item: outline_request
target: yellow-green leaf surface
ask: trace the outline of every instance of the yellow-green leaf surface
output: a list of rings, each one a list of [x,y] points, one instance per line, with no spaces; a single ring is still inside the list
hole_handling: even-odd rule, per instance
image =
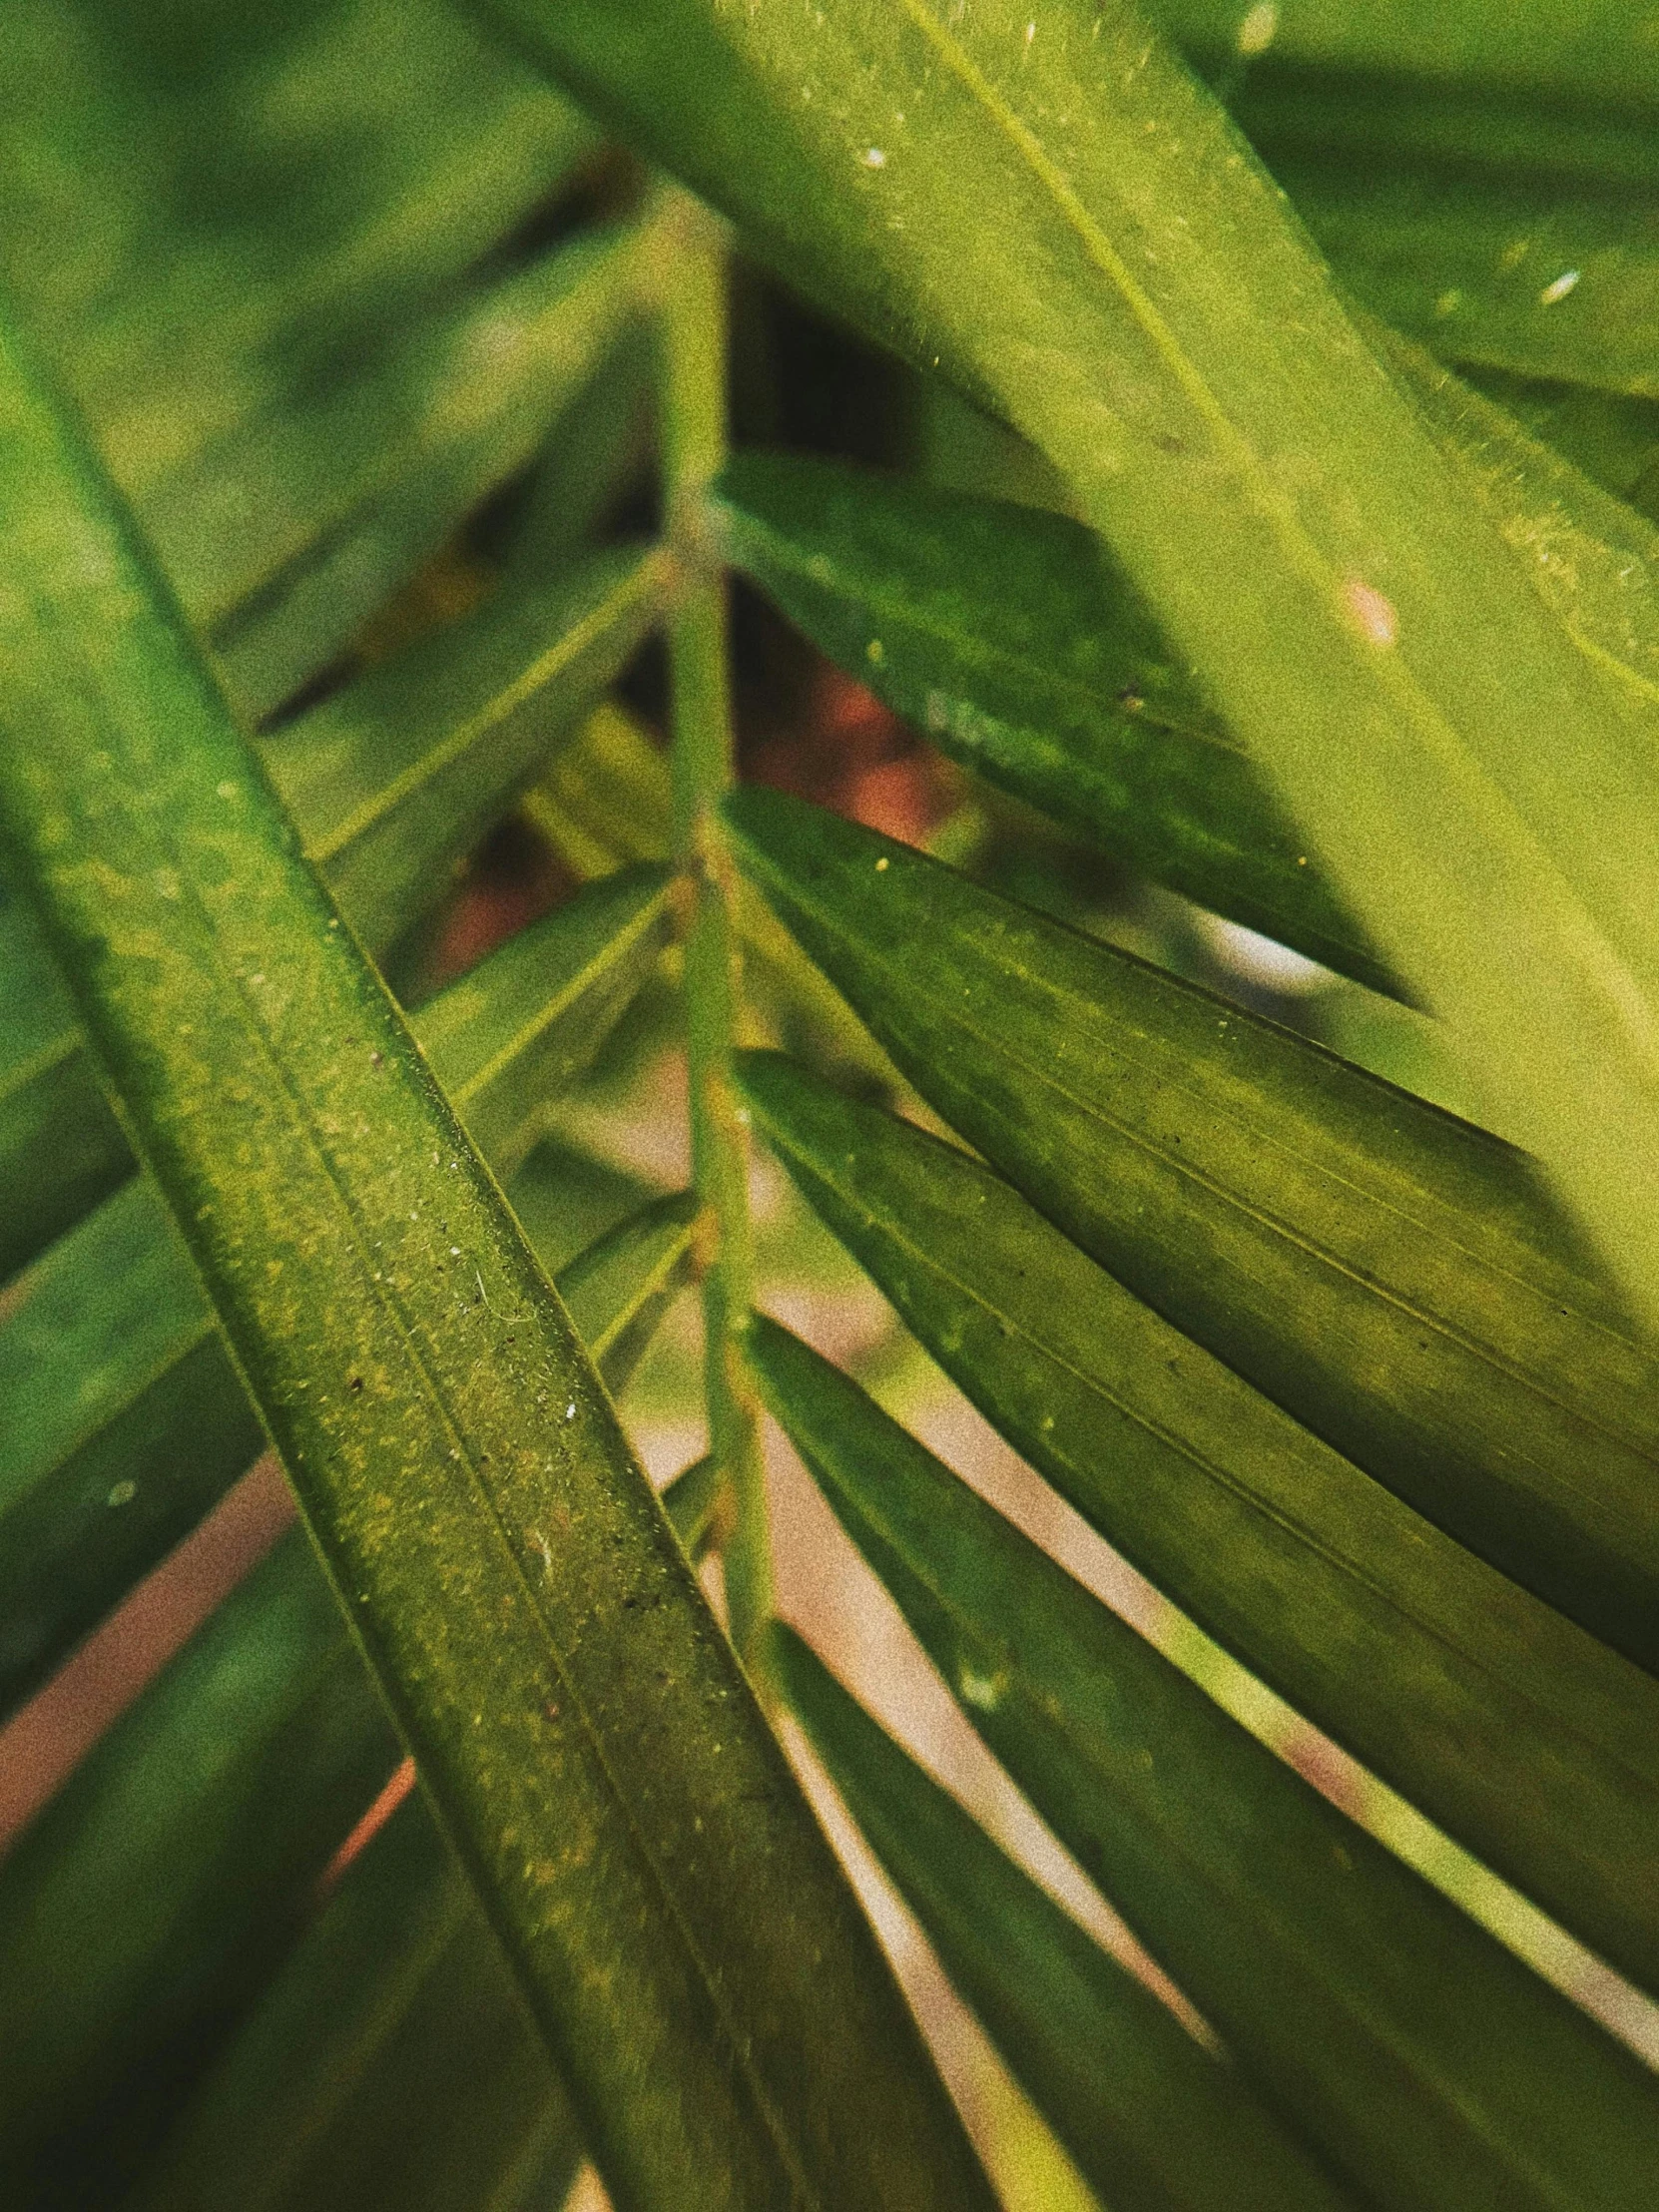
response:
[[[775,1055],[745,1055],[740,1081],[757,1123],[818,1213],[876,1280],[918,1339],[1006,1438],[1172,1599],[1279,1692],[1493,1867],[1637,1979],[1659,1988],[1659,1891],[1653,1879],[1659,1812],[1659,1683],[1456,1544],[1131,1295],[974,1158],[874,1108],[855,1103]]]
[[[841,309],[983,395],[1052,461],[1264,770],[1337,887],[1412,992],[1444,1016],[1505,1121],[1542,1157],[1649,1316],[1659,1310],[1659,954],[1649,855],[1659,847],[1659,762],[1645,713],[1613,705],[1393,378],[1375,357],[1303,232],[1231,123],[1129,0],[863,0],[808,13],[793,0],[614,0],[573,10],[534,0],[497,0],[491,11],[604,113],[735,217],[753,246]],[[1554,45],[1576,56],[1591,34],[1555,21]]]
[[[1262,150],[1337,271],[1362,304],[1453,362],[1594,385],[1649,398],[1659,395],[1659,279],[1654,179],[1644,197],[1595,195],[1549,176],[1485,182],[1340,161],[1321,163],[1276,158],[1269,140]]]
[[[1528,434],[1511,413],[1401,339],[1378,333],[1386,357],[1405,381],[1418,408],[1476,487],[1506,540],[1524,562],[1537,590],[1583,653],[1615,689],[1647,703],[1659,698],[1659,534],[1652,522],[1539,437]]]
[[[1127,2212],[1289,2212],[1293,2206],[1334,2212],[1351,2201],[1258,2104],[1232,2069],[1204,2050],[1166,2005],[1097,1945],[861,1708],[799,1635],[777,1622],[769,1646],[769,1665],[867,1841],[919,1921],[951,1977],[1103,2201]],[[769,1332],[774,1382],[785,1367]]]
[[[1626,0],[1457,0],[1447,7],[1434,0],[1277,0],[1270,29],[1260,17],[1248,32],[1235,0],[1156,0],[1155,17],[1197,55],[1251,60],[1260,54],[1308,68],[1365,75],[1465,96],[1500,94],[1546,96],[1563,108],[1579,110],[1590,124],[1622,120],[1637,127],[1659,113],[1659,58],[1643,11]]]
[[[1346,1064],[1305,1040],[983,889],[916,851],[780,795],[752,788],[729,803],[742,858],[784,916],[930,1104],[1076,1243],[1138,1295],[1425,1515],[1651,1671],[1659,1672],[1659,1364],[1548,1208],[1524,1159],[1496,1140]]]
[[[969,1720],[1162,1964],[1226,2039],[1247,2076],[1350,2175],[1361,2200],[1397,2212],[1644,2211],[1650,2200],[1659,2079],[1304,1782],[819,1356],[774,1323],[758,1322],[751,1344],[761,1385],[846,1528],[895,1598]]]
[[[185,1235],[353,1623],[582,2111],[584,2132],[620,2206],[832,2204],[891,2196],[952,2207],[986,2201],[985,2187],[868,1935],[560,1307],[385,994],[339,921],[100,478],[7,331],[0,361],[0,507],[4,512],[0,816],[135,1132]]]

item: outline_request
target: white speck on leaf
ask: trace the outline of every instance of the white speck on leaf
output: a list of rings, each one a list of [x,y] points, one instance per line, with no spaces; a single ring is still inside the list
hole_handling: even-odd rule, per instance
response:
[[[574,1419],[576,1411],[576,1406],[574,1401],[568,1403],[565,1417],[567,1422]]]
[[[883,150],[875,147],[868,147],[861,157],[864,166],[873,170],[881,169],[885,165],[886,156]]]
[[[1344,610],[1366,641],[1380,649],[1393,648],[1397,639],[1397,620],[1394,608],[1384,595],[1359,577],[1350,577],[1343,584],[1341,595]]]
[[[1258,0],[1258,4],[1252,7],[1241,22],[1236,41],[1237,51],[1241,57],[1251,57],[1263,53],[1273,41],[1279,26],[1279,10],[1275,0]]]
[[[1539,292],[1539,304],[1550,305],[1565,297],[1578,283],[1581,273],[1574,268],[1564,272]]]

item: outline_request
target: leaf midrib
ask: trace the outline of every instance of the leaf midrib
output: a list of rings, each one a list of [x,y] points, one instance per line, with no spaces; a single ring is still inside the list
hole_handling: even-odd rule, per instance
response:
[[[1189,1441],[1126,1401],[1102,1380],[1079,1369],[1070,1358],[1047,1344],[910,1238],[896,1216],[888,1212],[880,1218],[880,1234],[924,1273],[941,1282],[982,1315],[1004,1338],[1015,1337],[1035,1358],[1070,1378],[1084,1392],[1104,1402],[1128,1422],[1184,1459],[1195,1471],[1380,1601],[1388,1611],[1411,1623],[1422,1636],[1503,1691],[1503,1702],[1519,1703],[1546,1722],[1542,1735],[1569,1738],[1591,1754],[1593,1763],[1614,1767],[1651,1796],[1656,1784],[1625,1752],[1588,1734],[1580,1722],[1538,1701],[1531,1690],[1519,1686],[1379,1579],[1365,1565],[1335,1548],[1331,1540],[1294,1517],[1287,1507],[1244,1481]],[[1385,1488],[1263,1397],[1262,1403],[1338,1461],[1377,1494],[1384,1509],[1422,1518]],[[1506,1579],[1425,1520],[1428,1541],[1443,1544],[1451,1555],[1469,1558],[1480,1572],[1500,1582]],[[867,1203],[847,1191],[791,1144],[809,1172],[829,1184],[846,1206],[869,1215]],[[1242,1388],[1251,1388],[1203,1348],[1186,1339],[1190,1350]]]
[[[1295,1921],[1287,1921],[1271,1892],[1243,1887],[1235,1881],[1217,1883],[1182,1831],[1165,1823],[1157,1830],[1164,1850],[1179,1860],[1198,1889],[1208,1896],[1232,1901],[1235,1919],[1263,1921],[1274,1930],[1278,1945],[1301,1963],[1310,1980],[1335,1998],[1340,2009],[1361,2024],[1369,2039],[1388,2053],[1407,2082],[1418,2084],[1430,2105],[1439,2100],[1444,2086],[1428,2060],[1416,2058],[1384,2010],[1380,2019],[1368,2005],[1355,2003],[1350,1982],[1334,1980]],[[860,1492],[852,1492],[853,1509],[885,1539],[946,1618],[971,1645],[982,1640],[986,1630],[936,1577],[929,1553],[917,1551],[902,1534],[896,1536]],[[1033,1681],[1030,1670],[1003,1633],[991,1630],[1006,1659],[1009,1680],[1025,1685],[1023,1695],[1049,1722],[1088,1775],[1100,1775],[1088,1737],[1071,1723],[1065,1691],[1048,1682]],[[1503,2171],[1529,2174],[1535,2186],[1548,2177],[1512,2157],[1507,2143],[1484,2118],[1476,2128],[1477,2139],[1485,2143]],[[1303,1779],[1220,1706],[1216,1709],[1296,1783]],[[1101,1603],[1054,1562],[1049,1562],[1084,1601]],[[814,1457],[826,1485],[846,1495],[846,1486],[826,1471],[823,1456]],[[1567,2212],[1576,2212],[1576,2199],[1558,2196],[1552,2189],[1548,2198]],[[1194,1694],[1208,1696],[1199,1684],[1182,1675]],[[1382,1849],[1365,1829],[1359,1831],[1370,1847]],[[1342,1811],[1317,1792],[1313,1793],[1335,1812]],[[1467,2103],[1459,2100],[1458,2110],[1467,2122]],[[1031,1542],[1016,1528],[1012,1533],[1023,1543]],[[952,1685],[952,1702],[961,1703]],[[1139,1634],[1125,1622],[1127,1633]]]
[[[540,1631],[562,1688],[580,1719],[590,1755],[670,1924],[675,1928],[783,2170],[790,2175],[803,2205],[829,2212],[806,2174],[734,2020],[718,1977],[713,1973],[610,1763],[602,1737],[569,1672],[567,1658],[506,1527],[504,1516],[388,1274],[382,1270],[380,1285],[368,1295],[384,1305],[457,1461],[465,1468],[470,1489],[486,1513],[501,1553]],[[126,792],[115,799],[141,840],[154,842],[173,861],[181,893],[197,921],[200,949],[220,976],[222,1003],[234,1002],[243,1008],[242,1029],[289,1105],[299,1137],[333,1191],[366,1285],[374,1280],[372,1242],[364,1222],[242,976],[225,954],[180,840],[161,820],[139,821]],[[485,1912],[514,1950],[518,1940],[487,1884],[479,1894]]]
[[[1089,260],[1112,284],[1221,448],[1251,506],[1271,531],[1291,571],[1329,608],[1335,608],[1337,578],[1258,455],[1179,344],[1171,328],[1032,131],[920,0],[891,0],[1021,163],[1044,189]],[[1365,649],[1333,621],[1330,632],[1378,684],[1485,826],[1488,834],[1532,875],[1534,902],[1548,901],[1558,938],[1647,1066],[1659,1075],[1659,1039],[1636,979],[1519,812],[1470,753],[1452,724],[1392,649]]]
[[[561,674],[630,612],[634,605],[666,590],[672,571],[668,555],[658,548],[644,554],[595,606],[469,718],[305,849],[312,864],[325,870],[337,865],[349,847],[358,843],[408,799],[461,760],[474,745]]]
[[[1592,1411],[1571,1403],[1448,1320],[1421,1307],[1274,1213],[1200,1169],[1191,1159],[1168,1149],[1058,1080],[1059,1058],[1036,1062],[959,1011],[951,1017],[988,1059],[1009,1062],[1034,1085],[1212,1199],[1454,1346],[1539,1402],[1583,1423],[1595,1434],[1659,1468],[1654,1449],[1617,1430]],[[1468,1265],[1546,1303],[1555,1302],[1511,1266],[1478,1253],[1438,1225],[1430,1228],[1415,1220],[1400,1203],[1345,1176],[1339,1168],[1321,1159],[1315,1171],[1359,1202],[1384,1211],[1410,1233],[1440,1239]],[[1211,1118],[1222,1117],[1255,1145],[1266,1148],[1306,1172],[1311,1162],[1264,1125],[1241,1120],[1237,1111],[1198,1089],[1181,1058],[1146,1036],[1161,1058],[1156,1074]],[[1098,1019],[1100,1004],[1072,986],[1027,973],[1023,976],[1061,1007]],[[835,914],[803,898],[794,879],[785,879],[784,895],[815,913],[821,927],[848,942]],[[1628,1349],[1629,1340],[1599,1318],[1574,1305],[1575,1317],[1610,1343]],[[855,940],[867,963],[890,978],[894,964],[872,938]],[[906,991],[888,985],[893,998],[902,1006]],[[925,1066],[928,1055],[912,1048],[912,1057]]]

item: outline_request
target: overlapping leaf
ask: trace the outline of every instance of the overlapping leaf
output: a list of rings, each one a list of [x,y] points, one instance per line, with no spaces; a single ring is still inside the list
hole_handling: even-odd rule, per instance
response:
[[[775,794],[749,790],[730,809],[747,862],[796,931],[934,1108],[1115,1277],[1428,1517],[1650,1669],[1659,1668],[1659,1368],[1551,1213],[1520,1155],[1282,1030],[981,889],[915,851]]]
[[[0,1708],[8,1711],[210,1507],[255,1457],[263,1432],[153,1183],[133,1180],[43,1260],[0,1334]],[[505,1178],[522,1158],[556,1092],[596,1048],[653,965],[666,933],[666,877],[645,867],[610,879],[518,936],[422,1008],[413,1026],[439,1081],[497,1174]],[[632,1344],[651,1329],[683,1266],[688,1233],[672,1201],[586,1264],[576,1325],[615,1387]],[[654,1288],[647,1313],[633,1294],[643,1273]]]
[[[136,2173],[176,2098],[202,2063],[214,2022],[247,2001],[277,1959],[338,1840],[394,1764],[394,1742],[337,1609],[302,1536],[294,1532],[226,1604],[155,1686],[106,1736],[0,1869],[0,1945],[8,1994],[0,2029],[0,2179],[8,2202],[48,2208],[103,2201]]]
[[[624,663],[659,612],[665,577],[660,555],[606,553],[548,581],[528,568],[467,621],[399,657],[264,747],[265,762],[293,812],[311,856],[332,883],[355,930],[377,951],[441,893],[453,866]],[[0,988],[30,1009],[0,1075],[0,1189],[20,1194],[0,1233],[0,1274],[13,1272],[131,1173],[132,1152],[100,1091],[64,989],[23,907],[9,904],[0,936]]]
[[[457,2205],[486,2205],[533,2144],[553,2167],[542,2204],[558,2206],[580,2159],[579,2139],[569,2105],[526,2022],[499,1953],[422,1804],[405,1804],[346,1870],[334,1895],[204,2084],[201,2093],[146,2175],[133,2203],[168,2212],[208,2212],[232,2199],[252,2212],[446,2211]]]
[[[306,1886],[391,1757],[389,1738],[347,1654],[345,1629],[304,1546],[290,1539],[142,1698],[30,1832],[15,1860],[0,1868],[0,1921],[18,1969],[9,2024],[20,2067],[16,2097],[0,2111],[0,2159],[82,2183],[86,2158],[129,2158],[162,2125],[208,2059],[199,2024],[246,2001],[296,1928]],[[477,2169],[506,2159],[561,2100],[493,1944],[422,1803],[397,1818],[400,1842],[375,1856],[273,1984],[182,2132],[185,2147],[150,2185],[163,2193],[227,2187],[223,2159],[253,2163],[262,2189],[324,2190],[363,2185],[363,2160],[388,2159],[387,2127],[413,2128],[403,2060],[436,2042],[435,2077],[422,2097],[429,2186],[469,2193],[434,2147]],[[687,1203],[669,1198],[608,1233],[560,1274],[577,1319],[614,1388],[648,1338],[691,1238]],[[696,1480],[664,1499],[683,1541],[694,1542],[714,1500]],[[494,2121],[456,2081],[490,2076],[485,2047],[505,2052]],[[302,1760],[290,1747],[322,1696],[331,1701],[328,1728]],[[250,2079],[278,2158],[260,2158],[248,2139]],[[77,1992],[73,2007],[57,2006],[47,1961],[56,1958]],[[326,1993],[360,1964],[365,1976],[342,2011]],[[268,2072],[271,2038],[290,2046],[291,2072]],[[415,2175],[390,2163],[379,2186],[409,2190]],[[121,1919],[121,1940],[94,1944],[103,1917]],[[321,2133],[320,2172],[302,2162]],[[144,1910],[126,1911],[129,1884]]]
[[[764,1389],[843,1523],[897,1601],[968,1718],[1158,1958],[1226,2037],[1247,2074],[1351,2177],[1365,2201],[1406,2212],[1515,2212],[1519,2206],[1641,2207],[1650,2189],[1659,2082],[1607,2036],[1291,1772],[816,1354],[774,1324],[757,1322],[751,1349]]]
[[[807,636],[957,760],[1173,888],[1363,980],[1387,987],[1387,970],[1326,884],[1258,775],[1188,673],[1174,664],[1155,627],[1092,533],[1061,515],[969,497],[824,462],[745,454],[727,468],[715,510],[728,556],[762,585]]]
[[[1095,1944],[875,1723],[793,1631],[779,1623],[770,1641],[768,1662],[857,1823],[924,1929],[952,1978],[1104,2202],[1135,2212],[1270,2212],[1316,2206],[1330,2212],[1349,2201],[1213,2055],[1205,2052],[1167,2007]],[[776,1385],[784,1361],[765,1364]]]
[[[982,1411],[1116,1546],[1248,1666],[1485,1860],[1636,1978],[1659,1985],[1659,1918],[1651,1876],[1659,1791],[1659,1684],[1443,1535],[1122,1288],[976,1160],[876,1109],[856,1104],[775,1056],[746,1056],[743,1087],[758,1123],[811,1203],[892,1300],[903,1320]]]
[[[10,517],[0,812],[136,1130],[189,1243],[362,1641],[577,2098],[587,2136],[620,2203],[735,2204],[910,2192],[917,2202],[982,2202],[985,2189],[887,1977],[562,1312],[389,1001],[339,922],[108,496],[8,335],[0,384],[0,496]]]

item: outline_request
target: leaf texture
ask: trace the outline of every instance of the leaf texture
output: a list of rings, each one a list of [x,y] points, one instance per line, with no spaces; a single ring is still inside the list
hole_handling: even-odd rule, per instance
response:
[[[925,2204],[985,2202],[984,2185],[855,1910],[558,1305],[381,987],[348,938],[86,454],[76,446],[7,332],[0,378],[0,498],[9,516],[0,813],[150,1163],[189,1242],[352,1621],[575,2095],[585,2130],[618,2205],[827,2203],[894,2188]]]
[[[74,2193],[109,2159],[134,2165],[210,2059],[200,2022],[240,2014],[297,1934],[307,1886],[394,1753],[314,1558],[291,1536],[141,1697],[0,1867],[0,1942],[14,1971],[6,2048],[19,2060],[14,2091],[0,2118],[0,2170]],[[253,2068],[279,2159],[260,2167],[260,2187],[327,2190],[381,2188],[452,2187],[451,2201],[476,2193],[451,2167],[507,2153],[562,2102],[486,1925],[421,1802],[397,1817],[399,1836],[419,1836],[380,1855],[253,2003],[247,2030],[177,2128],[154,2190],[222,2187],[221,2157],[246,2155],[248,2114],[229,2120]],[[685,1203],[671,1199],[605,1235],[563,1271],[598,1348],[639,1351],[663,1308],[664,1268]],[[662,1499],[682,1543],[695,1549],[719,1503],[717,1485],[694,1470]],[[342,2011],[317,1993],[317,1976],[348,1975],[360,1945],[390,1925],[405,1935]],[[267,2077],[266,2037],[292,2038],[302,2018],[322,2044],[309,2069]],[[427,2157],[413,2152],[402,2078],[405,2063],[426,2069]],[[471,2068],[502,2101],[495,2115],[455,2089]],[[121,1920],[120,1941],[98,1941],[96,1932],[109,1916]],[[393,2156],[386,2138],[394,2109],[404,2147]],[[65,2003],[54,1978],[62,1973],[75,1994]]]
[[[732,215],[752,244],[820,297],[983,397],[1056,464],[1185,659],[1195,667],[1390,967],[1448,1023],[1503,1118],[1542,1159],[1650,1317],[1659,1231],[1659,964],[1646,855],[1659,845],[1659,772],[1645,712],[1613,705],[1351,318],[1320,258],[1228,119],[1130,3],[1053,6],[1038,19],[1013,0],[867,0],[806,18],[792,0],[634,0],[565,11],[540,0],[498,0],[491,11],[578,92]],[[1581,35],[1551,22],[1550,49],[1578,55]]]
[[[1393,987],[1385,966],[1327,886],[1261,779],[1188,672],[1179,667],[1096,536],[1066,517],[806,458],[742,454],[725,471],[715,510],[728,557],[763,586],[804,633],[957,761],[1187,896],[1376,987]]]
[[[337,1842],[395,1762],[395,1744],[331,1596],[300,1533],[288,1534],[89,1756],[0,1867],[0,1947],[8,1995],[0,2027],[0,2176],[7,2201],[55,2212],[103,2201],[132,2178],[208,2055],[215,2021],[234,2014],[277,1962]]]
[[[1140,1297],[1433,1521],[1651,1671],[1659,1664],[1659,1368],[1544,1201],[1522,1156],[1283,1030],[999,897],[910,849],[781,796],[751,789],[730,805],[745,864],[930,1104],[1072,1239]]]
[[[1648,2197],[1659,2084],[1633,2057],[1303,1782],[822,1359],[773,1323],[757,1321],[750,1348],[762,1386],[845,1527],[895,1598],[971,1723],[1164,1966],[1227,2039],[1240,2066],[1351,2177],[1366,2201],[1401,2212],[1516,2212],[1520,2206],[1640,2207]]]
[[[0,1333],[0,1709],[9,1712],[210,1508],[258,1454],[264,1433],[158,1192],[147,1178],[133,1180],[41,1261]],[[495,1173],[505,1178],[538,1132],[551,1095],[595,1050],[651,969],[666,935],[666,875],[646,866],[607,880],[520,934],[418,1011],[413,1033]],[[585,1262],[576,1325],[614,1389],[678,1282],[688,1234],[672,1217],[673,1201]]]
[[[357,933],[377,952],[441,894],[454,866],[628,658],[659,612],[664,578],[659,556],[606,554],[551,582],[525,573],[467,621],[370,676],[263,749],[266,764]],[[18,919],[0,931],[0,992],[34,1002],[24,1043],[0,1070],[0,1189],[26,1194],[0,1230],[0,1274],[18,1269],[131,1173],[132,1151],[98,1084],[67,997],[36,928],[19,906],[6,907]]]
[[[1659,1984],[1659,1928],[1650,1876],[1659,1785],[1659,1684],[1454,1543],[1135,1299],[974,1159],[875,1109],[856,1105],[776,1056],[749,1055],[740,1080],[756,1120],[815,1209],[874,1278],[913,1333],[986,1416],[1114,1545],[1246,1665],[1494,1868],[1638,1980]]]
[[[325,2212],[401,2207],[407,2212],[444,2212],[455,2205],[486,2203],[533,2143],[563,2146],[562,2182],[567,2189],[581,2155],[571,2109],[523,2012],[492,1937],[420,1800],[411,1798],[348,1866],[320,1914],[224,2051],[137,2190],[132,2205],[205,2212],[232,2199],[251,2212],[306,2207]],[[550,2180],[544,2203],[561,2202],[560,2180]]]
[[[1245,2208],[1318,2207],[1331,2212],[1351,2201],[1259,2105],[1230,2069],[1202,2048],[1165,2005],[1097,1945],[861,1708],[799,1635],[780,1622],[773,1629],[768,1664],[866,1839],[919,1921],[949,1974],[1103,2202],[1136,2212],[1245,2212]],[[766,1369],[775,1379],[788,1355],[780,1355]]]

